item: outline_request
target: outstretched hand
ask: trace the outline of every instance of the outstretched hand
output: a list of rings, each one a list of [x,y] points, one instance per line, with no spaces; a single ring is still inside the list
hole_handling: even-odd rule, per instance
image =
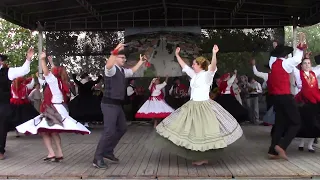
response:
[[[124,44],[123,43],[119,43],[116,47],[115,49],[118,51],[120,51],[124,49]]]
[[[175,51],[175,54],[178,55],[179,55],[180,51],[180,47],[177,47]]]
[[[234,74],[237,74],[237,70],[234,70]]]
[[[275,49],[277,46],[278,44],[275,40],[273,43],[273,48]]]
[[[33,48],[29,48],[27,52],[27,57],[26,55],[27,60],[30,60],[30,62],[34,54],[34,49]]]
[[[212,51],[213,53],[217,53],[219,51],[219,47],[216,45],[214,45]]]
[[[40,59],[43,60],[47,59],[46,58],[46,53],[44,52],[43,51],[40,55]]]
[[[255,59],[252,59],[251,61],[251,65],[254,66],[256,64]]]
[[[141,53],[140,56],[140,61],[144,61],[143,62],[147,60],[147,58],[144,54],[143,57]]]

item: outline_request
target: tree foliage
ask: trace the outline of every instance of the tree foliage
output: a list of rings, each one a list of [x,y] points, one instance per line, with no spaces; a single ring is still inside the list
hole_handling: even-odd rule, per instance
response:
[[[105,64],[106,57],[114,47],[118,44],[121,39],[119,36],[119,32],[79,32],[49,32],[46,34],[47,42],[47,53],[55,57],[55,63],[66,66],[69,72],[74,73],[78,73],[87,72],[93,75],[100,74]]]
[[[305,33],[308,46],[308,51],[310,51],[312,52],[312,56],[319,55],[320,53],[320,24],[316,24],[316,25],[301,28],[299,27],[295,30],[297,30],[297,35],[300,31],[301,32]],[[287,45],[292,46],[293,38],[293,28],[291,27],[285,27],[285,31],[286,43]],[[297,42],[298,44],[298,38],[296,38]]]
[[[30,46],[31,47],[35,47],[35,51],[37,47],[37,41],[38,37],[37,34],[27,29],[25,29],[17,25],[11,23],[0,18],[0,53],[5,54],[9,56],[7,64],[11,67],[21,66],[25,61],[26,53]],[[35,73],[38,69],[37,52],[34,57],[34,62],[32,62],[31,67],[31,73]]]

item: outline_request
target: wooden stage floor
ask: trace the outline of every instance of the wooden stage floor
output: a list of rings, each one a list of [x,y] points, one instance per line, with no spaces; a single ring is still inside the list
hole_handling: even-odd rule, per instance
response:
[[[163,152],[157,153],[143,147],[145,142],[152,130],[151,126],[130,125],[128,131],[120,142],[116,149],[116,156],[120,158],[120,163],[111,165],[109,169],[105,170],[99,170],[92,167],[92,160],[95,149],[101,133],[101,128],[93,129],[93,134],[84,136],[72,134],[64,134],[62,138],[63,142],[63,147],[65,160],[61,163],[49,163],[43,162],[42,158],[46,156],[46,152],[39,136],[23,136],[19,138],[15,138],[15,133],[9,133],[7,145],[7,159],[0,162],[0,179],[16,179],[21,178],[38,179],[42,178],[47,179],[133,179],[180,179],[184,178],[193,179],[213,179],[217,178],[226,179],[236,178],[249,179],[273,179],[278,178],[282,179],[287,178],[291,179],[296,178],[301,179],[320,178],[320,152],[313,154],[306,152],[299,152],[297,149],[297,141],[295,140],[288,150],[289,161],[279,160],[268,160],[266,154],[270,141],[269,133],[271,127],[255,126],[243,126],[243,127],[248,144],[243,144],[243,148],[233,154],[229,154],[213,162],[209,165],[198,167],[191,166],[191,162],[177,156]]]

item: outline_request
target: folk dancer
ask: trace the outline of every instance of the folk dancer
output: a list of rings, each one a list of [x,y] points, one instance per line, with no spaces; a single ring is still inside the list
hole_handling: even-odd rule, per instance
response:
[[[271,52],[271,56],[276,57],[271,59],[269,63],[271,66],[271,71],[268,77],[268,84],[269,92],[273,97],[273,101],[276,114],[276,118],[275,122],[274,131],[272,134],[272,138],[271,145],[268,152],[269,157],[273,159],[276,158],[280,158],[287,159],[286,150],[289,145],[298,132],[300,128],[300,123],[301,123],[299,110],[297,104],[294,99],[291,93],[290,84],[290,75],[298,64],[300,64],[303,56],[303,51],[306,47],[306,45],[302,43],[304,35],[300,34],[300,42],[294,55],[292,58],[287,58],[288,54],[292,53],[293,49],[294,48],[282,45],[277,45],[277,47]],[[280,142],[281,138],[283,140]]]
[[[299,106],[301,117],[301,127],[296,137],[300,137],[301,141],[299,146],[299,150],[302,151],[304,150],[304,144],[307,139],[308,141],[308,151],[314,153],[315,151],[313,148],[315,138],[320,137],[320,122],[318,118],[318,115],[320,111],[320,92],[318,88],[318,82],[316,77],[320,75],[320,68],[312,68],[310,59],[308,53],[304,59],[303,59],[299,70],[296,68],[294,72],[297,84],[300,91],[295,97],[296,101],[301,105]]]
[[[64,159],[61,144],[61,138],[59,134],[64,132],[69,133],[90,134],[90,131],[80,123],[70,117],[68,112],[66,106],[67,95],[69,91],[68,82],[68,77],[65,68],[59,66],[55,66],[49,71],[46,61],[46,55],[43,51],[40,56],[43,73],[47,85],[44,90],[44,99],[40,110],[41,114],[26,122],[16,127],[16,128],[20,133],[29,134],[41,134],[43,138],[46,147],[48,151],[48,154],[43,160],[47,162],[60,162]],[[56,152],[53,150],[52,143],[54,143],[57,149]]]
[[[32,58],[34,54],[34,49],[30,48],[27,53],[25,63],[20,67],[11,68],[6,65],[5,62],[7,60],[8,56],[1,54],[0,55],[0,160],[2,160],[6,157],[4,156],[6,143],[7,134],[8,130],[7,129],[7,122],[8,122],[7,118],[10,114],[11,110],[10,111],[11,105],[10,106],[11,88],[11,81],[18,77],[24,76],[30,72],[30,65]]]
[[[101,105],[104,121],[104,128],[95,153],[93,162],[93,166],[97,168],[104,169],[108,168],[108,166],[103,159],[105,159],[116,164],[119,160],[114,156],[114,149],[123,135],[124,135],[127,129],[126,119],[123,110],[122,106],[125,96],[126,82],[125,77],[131,77],[140,67],[146,60],[146,57],[140,55],[140,59],[136,65],[130,69],[124,69],[123,67],[126,60],[126,57],[124,49],[124,44],[120,43],[112,52],[109,58],[106,63],[105,70],[105,90]]]
[[[237,101],[234,95],[232,85],[234,82],[236,78],[237,74],[237,70],[235,70],[233,75],[231,77],[229,73],[227,73],[221,76],[217,82],[219,89],[219,93],[214,100],[218,103],[231,114],[236,120],[237,118],[238,123],[241,123],[249,120],[248,110]]]
[[[175,52],[177,59],[183,70],[191,79],[191,96],[189,101],[161,122],[156,128],[156,135],[150,139],[152,144],[155,146],[159,145],[160,148],[155,147],[154,150],[164,150],[182,157],[194,160],[192,165],[202,165],[208,163],[208,159],[217,154],[218,149],[222,149],[225,148],[239,139],[243,133],[241,128],[236,119],[220,105],[214,101],[210,99],[209,94],[214,75],[217,70],[216,63],[216,55],[219,50],[217,45],[215,45],[212,50],[213,53],[211,63],[203,57],[197,57],[193,62],[192,68],[189,67],[182,59],[179,54],[181,48],[177,47]]]
[[[165,101],[164,98],[164,94],[162,90],[167,84],[168,76],[165,81],[162,83],[160,83],[160,78],[154,78],[151,82],[149,86],[149,89],[151,93],[151,95],[147,101],[146,101],[138,111],[135,117],[138,118],[142,118],[153,119],[154,121],[154,129],[158,124],[159,119],[163,119],[170,115],[174,110],[174,109],[169,106]]]

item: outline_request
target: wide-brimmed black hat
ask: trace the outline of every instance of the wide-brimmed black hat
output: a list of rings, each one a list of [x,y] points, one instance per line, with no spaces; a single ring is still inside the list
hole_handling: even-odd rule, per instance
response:
[[[83,79],[89,76],[88,73],[84,73],[79,77],[82,79]]]
[[[314,57],[315,61],[317,65],[320,65],[320,55],[318,55]]]
[[[0,54],[0,60],[2,61],[6,61],[8,58],[8,56],[3,54]]]
[[[276,57],[284,57],[293,52],[293,47],[286,46],[282,45],[277,45],[277,46],[270,54],[271,56]]]

